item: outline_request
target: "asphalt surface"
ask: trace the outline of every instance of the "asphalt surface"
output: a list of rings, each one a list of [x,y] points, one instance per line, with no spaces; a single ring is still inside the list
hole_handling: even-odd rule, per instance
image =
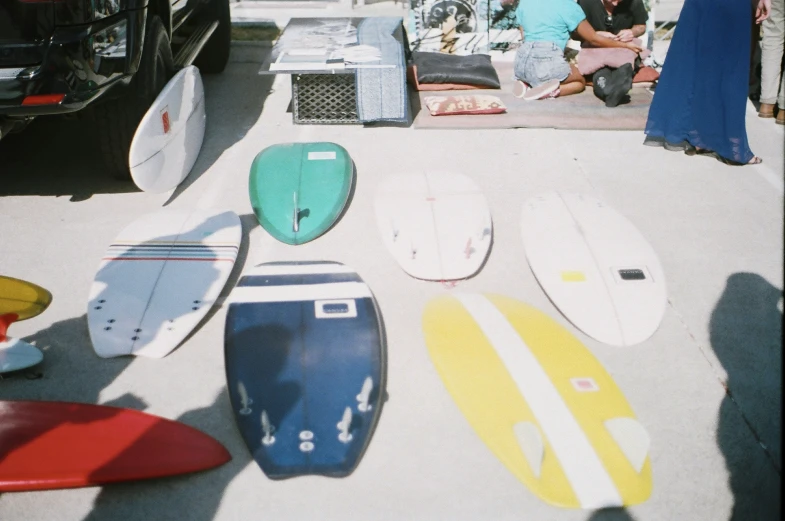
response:
[[[294,125],[287,109],[290,99],[289,76],[273,78],[256,74],[268,47],[237,44],[232,49],[231,63],[222,75],[205,77],[208,128],[203,148],[191,175],[172,194],[148,194],[106,176],[90,155],[91,145],[83,136],[85,121],[36,121],[25,132],[0,141],[0,273],[48,287],[55,300],[41,316],[12,325],[9,334],[36,344],[46,355],[35,380],[18,373],[0,381],[0,398],[78,401],[130,407],[184,422],[217,438],[234,459],[220,468],[187,476],[90,488],[0,495],[0,519],[33,521],[190,519],[451,520],[779,520],[781,468],[783,231],[783,128],[748,111],[748,134],[754,152],[764,158],[763,165],[733,167],[708,157],[692,157],[642,145],[643,132],[594,132],[539,129],[463,131],[383,127]],[[355,268],[373,290],[383,314],[388,342],[388,398],[370,446],[355,473],[344,479],[304,477],[281,481],[269,481],[253,461],[234,424],[226,391],[223,358],[224,305],[217,306],[180,347],[162,360],[127,357],[101,360],[92,350],[86,324],[87,295],[101,256],[118,232],[135,218],[166,206],[183,209],[214,207],[236,211],[243,221],[244,243],[224,297],[246,267],[274,260],[335,260]],[[653,495],[641,505],[599,512],[560,509],[542,502],[514,477],[477,437],[448,394],[428,356],[421,329],[421,313],[429,299],[455,290],[508,294],[542,310],[577,335],[616,380],[652,440]],[[603,345],[573,328],[547,299],[526,264],[519,228],[520,206],[527,197],[549,190],[581,192],[599,197],[631,220],[657,251],[666,273],[669,301],[661,327],[647,342],[625,349]],[[432,168],[467,173],[485,191],[494,220],[494,242],[487,264],[478,275],[451,288],[407,277],[387,252],[375,225],[372,199],[381,180],[392,174]],[[339,143],[349,151],[357,168],[357,186],[348,211],[330,232],[305,246],[287,246],[272,239],[255,221],[247,191],[248,171],[254,156],[269,144],[324,140]]]

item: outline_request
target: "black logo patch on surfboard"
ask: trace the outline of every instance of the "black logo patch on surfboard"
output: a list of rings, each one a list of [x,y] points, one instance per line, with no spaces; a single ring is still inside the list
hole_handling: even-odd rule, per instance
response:
[[[618,273],[621,279],[625,281],[638,280],[645,280],[646,276],[643,270],[639,269],[619,269]]]

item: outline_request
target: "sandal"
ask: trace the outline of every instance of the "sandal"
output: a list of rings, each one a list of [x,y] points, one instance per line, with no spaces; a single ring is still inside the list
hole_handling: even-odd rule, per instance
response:
[[[753,156],[747,163],[743,163],[732,160],[718,156],[717,155],[717,159],[723,163],[732,166],[757,165],[762,163],[763,159],[758,156]]]
[[[709,150],[704,148],[696,147],[689,145],[687,149],[684,150],[685,154],[689,156],[700,155],[710,155],[714,153]]]

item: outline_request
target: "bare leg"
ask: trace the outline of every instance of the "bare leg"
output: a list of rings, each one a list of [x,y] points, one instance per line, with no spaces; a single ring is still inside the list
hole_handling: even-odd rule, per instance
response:
[[[580,93],[584,91],[586,86],[586,81],[584,77],[573,64],[570,64],[571,71],[569,76],[561,82],[559,97]]]

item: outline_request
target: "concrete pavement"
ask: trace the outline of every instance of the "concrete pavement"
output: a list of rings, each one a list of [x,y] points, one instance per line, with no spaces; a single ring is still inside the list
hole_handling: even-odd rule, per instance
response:
[[[361,520],[683,520],[698,521],[779,519],[781,469],[783,228],[783,128],[748,111],[748,134],[754,152],[765,159],[760,166],[732,167],[706,157],[692,157],[642,145],[642,132],[593,132],[538,129],[463,131],[384,127],[292,125],[288,76],[267,77],[256,74],[268,47],[235,44],[226,72],[205,78],[208,126],[203,148],[191,176],[172,194],[147,194],[105,177],[85,151],[90,149],[79,136],[81,121],[35,122],[26,132],[0,142],[0,273],[40,283],[55,295],[51,307],[39,317],[13,325],[9,333],[35,343],[46,352],[38,381],[19,375],[0,381],[0,399],[66,400],[133,407],[192,425],[219,439],[234,459],[218,469],[182,477],[93,488],[0,495],[0,519],[35,521],[86,520]],[[335,260],[354,267],[374,291],[384,317],[388,339],[388,399],[368,450],[355,473],[344,479],[306,477],[277,482],[267,479],[251,458],[234,425],[225,388],[222,341],[226,307],[216,307],[185,343],[164,359],[100,359],[93,353],[86,327],[87,294],[101,256],[115,235],[133,219],[166,205],[177,208],[215,207],[233,210],[242,217],[245,241],[225,295],[246,267],[273,260]],[[624,510],[593,512],[566,510],[545,504],[513,477],[476,436],[448,394],[428,356],[419,324],[427,300],[450,291],[500,292],[536,306],[574,333],[609,370],[650,435],[654,490],[647,502]],[[542,292],[525,261],[518,223],[522,201],[546,190],[577,191],[598,196],[634,222],[661,257],[667,279],[669,303],[662,325],[650,340],[625,350],[591,340],[569,324]],[[468,173],[486,193],[494,219],[494,246],[482,272],[452,289],[408,277],[387,253],[377,232],[373,212],[374,191],[385,176],[429,167]],[[247,192],[249,164],[260,150],[277,142],[334,141],[347,148],[357,167],[357,188],[348,212],[333,230],[309,244],[293,247],[275,241],[255,222]]]

